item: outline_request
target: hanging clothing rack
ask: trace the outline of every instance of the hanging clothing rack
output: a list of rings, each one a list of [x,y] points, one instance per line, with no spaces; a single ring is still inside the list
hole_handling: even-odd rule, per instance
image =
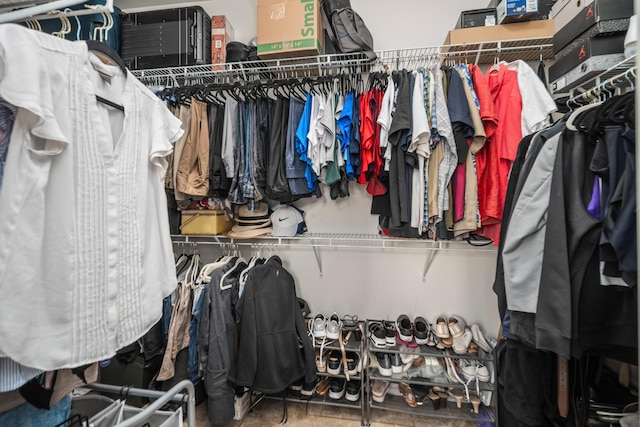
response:
[[[0,14],[0,23],[20,22],[26,20],[59,19],[62,15],[66,17],[100,13],[102,12],[109,13],[113,13],[113,0],[105,0],[104,5],[93,5],[85,9],[64,11],[66,8],[84,3],[87,0],[56,0],[50,2],[36,5]],[[3,2],[2,6],[6,5]]]
[[[633,87],[636,76],[636,67],[634,66],[625,71],[612,77],[608,78],[586,91],[574,96],[567,101],[568,105],[583,105],[599,99],[603,95],[612,95],[615,90]]]
[[[193,385],[190,380],[183,380],[166,392],[119,386],[96,383],[83,386],[85,388],[101,392],[120,394],[124,393],[133,396],[157,399],[153,402],[141,412],[129,419],[117,425],[116,427],[132,427],[141,425],[160,408],[170,401],[181,403],[187,403],[187,427],[196,427],[195,418],[195,390]],[[179,393],[186,389],[186,393]]]
[[[527,39],[426,47],[407,49],[378,51],[376,60],[371,62],[362,53],[330,55],[322,55],[313,57],[243,62],[239,63],[217,64],[137,70],[132,70],[132,74],[147,85],[164,86],[181,86],[197,84],[207,84],[275,78],[310,77],[348,73],[363,73],[373,71],[426,67],[447,61],[483,64],[493,63],[495,59],[506,60],[521,59],[531,61],[540,59],[545,60],[553,58],[552,37]]]

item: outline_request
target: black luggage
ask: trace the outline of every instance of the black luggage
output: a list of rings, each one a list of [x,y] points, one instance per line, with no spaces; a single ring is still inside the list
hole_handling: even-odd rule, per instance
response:
[[[142,69],[178,66],[207,64],[211,64],[211,19],[201,7],[188,7],[127,14],[122,18],[122,57],[129,69]]]

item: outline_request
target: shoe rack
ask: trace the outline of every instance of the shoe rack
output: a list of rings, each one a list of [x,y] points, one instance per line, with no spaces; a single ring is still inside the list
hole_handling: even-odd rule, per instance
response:
[[[371,421],[373,409],[377,409],[434,418],[496,423],[495,414],[478,397],[478,390],[485,401],[495,400],[495,396],[489,397],[495,393],[495,380],[496,372],[493,357],[479,348],[477,355],[455,353],[451,348],[439,349],[435,346],[417,345],[414,349],[398,345],[378,347],[371,342],[370,324],[382,321],[367,320],[367,342],[366,346],[370,361],[366,369],[367,397],[367,421]],[[376,352],[383,355],[405,355],[416,356],[416,360],[423,356],[432,361],[437,360],[444,371],[447,372],[447,359],[451,362],[450,369],[456,369],[457,375],[465,384],[452,380],[448,374],[445,380],[432,381],[426,378],[416,377],[410,379],[405,371],[383,376],[378,368]],[[487,367],[491,365],[493,374],[487,383],[475,379],[468,381],[458,368],[465,364],[471,364],[478,362]],[[404,388],[405,394],[413,393],[414,408],[404,396],[386,392],[382,402],[375,400],[372,388],[373,381],[384,381],[389,383],[389,387],[395,387],[401,393]],[[411,388],[416,385],[422,389],[422,394]],[[466,398],[465,385],[469,391],[470,401]],[[431,398],[424,392],[425,388],[431,392]],[[394,322],[386,323],[395,326]],[[421,396],[426,396],[422,401]]]
[[[350,408],[361,412],[361,426],[369,426],[366,418],[367,412],[366,383],[364,373],[366,350],[365,343],[367,338],[359,331],[364,331],[365,321],[358,321],[362,328],[357,327],[341,330],[340,336],[343,340],[345,353],[354,353],[358,354],[360,370],[356,375],[348,375],[349,380],[360,382],[359,389],[359,398],[355,401],[348,400],[346,396],[346,385],[347,377],[342,357],[342,349],[338,340],[326,340],[323,347],[321,341],[313,345],[317,355],[321,347],[327,354],[323,359],[325,368],[321,369],[316,362],[316,371],[318,378],[311,395],[305,395],[302,390],[295,386],[287,389],[286,399],[292,402]],[[330,388],[332,379],[339,379],[345,381],[345,389],[341,398],[337,399],[331,397]],[[333,353],[339,356],[340,364],[339,373],[328,373],[328,358]],[[269,398],[282,399],[281,395],[276,396],[265,396]],[[348,340],[343,339],[349,334]]]

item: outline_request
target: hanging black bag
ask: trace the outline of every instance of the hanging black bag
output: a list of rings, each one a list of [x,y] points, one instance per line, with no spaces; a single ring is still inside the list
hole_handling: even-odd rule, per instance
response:
[[[371,34],[361,17],[351,8],[350,0],[323,0],[321,8],[324,26],[330,41],[335,47],[338,52],[345,53],[363,52],[369,60],[376,60],[376,55],[373,49],[373,39]]]

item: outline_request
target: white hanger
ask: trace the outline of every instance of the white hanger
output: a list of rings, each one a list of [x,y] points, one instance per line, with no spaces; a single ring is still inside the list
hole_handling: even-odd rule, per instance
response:
[[[223,275],[220,280],[219,285],[220,290],[224,290],[229,289],[233,286],[231,285],[225,286],[223,285],[224,281],[232,272],[236,270],[236,269],[240,263],[246,263],[246,262],[243,257],[238,257],[235,262],[234,266],[226,272]]]

